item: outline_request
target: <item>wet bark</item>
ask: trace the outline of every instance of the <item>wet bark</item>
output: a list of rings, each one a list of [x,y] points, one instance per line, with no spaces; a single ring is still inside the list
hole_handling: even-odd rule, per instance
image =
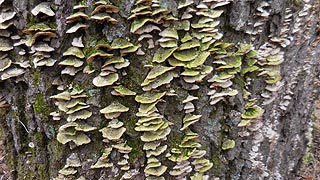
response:
[[[211,179],[217,178],[222,179],[294,179],[302,161],[308,139],[307,135],[311,124],[310,116],[319,91],[320,37],[319,33],[320,9],[319,1],[315,0],[305,1],[290,1],[272,0],[268,8],[269,16],[263,20],[260,32],[256,35],[250,35],[246,33],[259,18],[256,9],[262,1],[237,0],[219,9],[225,10],[220,19],[219,31],[224,34],[223,41],[235,43],[244,42],[252,42],[257,52],[273,37],[280,36],[286,14],[286,7],[291,10],[292,17],[288,33],[291,45],[280,47],[284,55],[284,61],[281,65],[282,88],[272,94],[275,99],[267,105],[262,105],[265,100],[261,95],[264,91],[266,84],[262,76],[255,76],[249,86],[254,98],[258,98],[258,103],[264,110],[263,116],[259,118],[246,127],[238,127],[245,104],[241,82],[234,82],[233,88],[241,92],[236,96],[212,106],[208,103],[210,97],[206,95],[210,90],[206,82],[199,83],[200,89],[189,93],[184,87],[188,85],[179,77],[169,83],[179,96],[163,98],[167,101],[157,105],[159,110],[169,121],[174,123],[167,141],[168,151],[175,146],[178,140],[183,135],[180,129],[184,115],[182,101],[188,93],[200,98],[195,102],[196,112],[202,115],[201,120],[191,126],[191,130],[198,133],[202,149],[207,151],[205,157],[214,164],[208,173]],[[101,128],[107,124],[98,111],[116,100],[130,108],[129,112],[121,116],[127,129],[124,137],[133,149],[130,155],[132,168],[140,172],[135,179],[144,179],[143,172],[146,160],[140,139],[141,133],[134,131],[134,125],[137,120],[135,114],[138,110],[139,104],[131,97],[120,98],[110,95],[112,87],[97,88],[92,84],[92,80],[98,73],[90,75],[80,72],[73,77],[59,74],[62,69],[57,63],[52,67],[36,67],[30,66],[22,76],[0,81],[0,94],[7,105],[0,108],[0,124],[1,130],[5,136],[5,145],[7,154],[7,162],[12,171],[10,179],[48,179],[57,177],[59,171],[65,164],[66,158],[73,152],[77,153],[82,163],[78,170],[76,177],[83,176],[87,179],[110,179],[109,175],[117,174],[114,169],[100,169],[94,170],[89,168],[101,155],[105,145],[101,134],[98,130],[88,133],[92,143],[72,149],[60,143],[56,139],[59,127],[66,123],[65,116],[59,121],[53,121],[49,114],[57,108],[49,97],[58,93],[57,86],[52,83],[59,75],[64,86],[77,85],[93,95],[86,99],[93,114],[89,121],[90,125]],[[137,36],[130,33],[130,21],[126,20],[134,4],[133,0],[110,1],[120,8],[120,13],[114,16],[119,21],[117,25],[103,25],[90,22],[90,27],[84,34],[87,45],[98,38],[104,38],[110,41],[118,37],[125,37],[130,38],[132,42],[136,42]],[[51,45],[56,51],[51,55],[59,62],[72,40],[72,36],[65,33],[67,27],[65,18],[71,14],[74,1],[61,1],[57,0],[51,2],[56,11],[55,20],[58,38],[52,40]],[[135,56],[128,57],[131,63],[126,70],[127,76],[123,77],[120,83],[134,90],[139,94],[143,92],[140,85],[149,70],[143,67],[152,59],[153,50],[147,50],[145,56]],[[12,5],[17,13],[17,17],[15,33],[23,36],[22,30],[27,27],[31,17],[30,11],[38,2],[34,0],[13,0]],[[174,15],[178,15],[177,3],[171,0],[162,1],[171,10]],[[235,147],[227,150],[222,150],[222,144],[227,138],[236,141]],[[16,54],[15,58],[29,61],[31,55],[18,56],[18,48],[11,53]],[[172,169],[173,163],[163,157],[162,163]],[[175,179],[166,172],[165,179]],[[101,66],[101,62],[95,62],[97,67]],[[93,1],[89,0],[87,4],[91,6]],[[304,12],[308,15],[301,16],[300,12]],[[118,157],[110,158],[116,162]]]

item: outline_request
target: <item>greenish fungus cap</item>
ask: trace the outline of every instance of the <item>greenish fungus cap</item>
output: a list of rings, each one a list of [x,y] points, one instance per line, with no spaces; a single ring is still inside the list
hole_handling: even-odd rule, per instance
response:
[[[178,49],[178,47],[173,47],[171,48],[158,48],[155,53],[153,59],[152,63],[153,62],[161,63],[163,62],[167,59],[172,55],[174,51]]]
[[[146,174],[156,176],[158,177],[162,175],[167,170],[167,166],[160,165],[162,166],[151,168],[146,168],[144,171]]]
[[[89,28],[89,25],[84,24],[80,23],[78,23],[76,24],[67,30],[66,33],[69,34],[77,32],[79,30],[84,29],[84,30]]]
[[[113,119],[113,120],[109,122],[107,127],[114,129],[116,129],[122,127],[124,125],[123,122],[122,122],[117,119]]]
[[[76,106],[69,109],[66,114],[69,114],[67,115],[72,114],[78,111],[89,108],[91,106],[89,105],[83,105],[80,104],[76,105]]]
[[[77,170],[72,167],[64,167],[63,169],[59,170],[59,173],[65,176],[73,175],[77,173]]]
[[[130,146],[129,147],[127,143],[119,143],[121,144],[112,145],[113,148],[118,150],[120,153],[127,154],[131,152],[132,148]]]
[[[54,16],[55,14],[52,10],[50,6],[50,3],[46,2],[43,2],[39,4],[32,9],[31,12],[34,16],[36,16],[40,13],[46,14],[48,16]]]
[[[123,96],[135,96],[136,94],[136,92],[132,91],[124,86],[122,85],[118,85],[120,86],[115,86],[114,89],[116,92]]]
[[[113,85],[119,78],[119,75],[116,73],[112,73],[106,76],[98,76],[93,79],[93,84],[97,87],[101,87]]]
[[[193,0],[183,0],[185,1],[180,1],[178,5],[178,9],[181,9],[188,6],[192,5],[194,2]]]
[[[235,147],[235,141],[233,140],[228,139],[224,141],[222,145],[222,149],[224,150],[231,149]]]
[[[84,62],[76,58],[68,58],[64,60],[59,63],[59,65],[68,66],[77,67],[75,68],[81,67],[84,63]]]
[[[193,40],[184,43],[179,46],[178,50],[180,51],[184,50],[191,49],[195,48],[200,47],[200,43],[199,40],[195,39],[191,39]]]
[[[105,13],[100,13],[93,15],[89,18],[92,20],[100,21],[104,21],[109,22],[113,24],[117,24],[118,22],[116,19],[112,18],[109,14]]]
[[[63,91],[65,92],[62,92],[58,94],[51,96],[49,97],[52,99],[64,100],[69,101],[71,98],[71,94],[67,91]]]
[[[41,42],[39,43],[38,43],[35,45],[33,47],[35,51],[46,52],[51,52],[55,50],[54,48],[50,47],[47,43]]]
[[[79,131],[86,132],[92,131],[97,129],[98,128],[94,127],[82,122],[81,122],[77,123],[77,125],[75,126],[75,130]]]
[[[125,59],[124,58],[120,56],[115,56],[117,57],[114,57],[105,61],[105,62],[101,68],[103,68],[109,65],[113,64],[124,63],[125,61]]]
[[[169,40],[171,41],[161,42],[159,43],[162,48],[171,48],[179,46],[178,45],[178,41],[176,40]]]
[[[3,58],[5,59],[1,59],[0,62],[0,72],[5,70],[11,66],[12,62],[12,60],[8,58]]]
[[[144,142],[150,142],[159,140],[164,139],[170,134],[171,130],[170,128],[166,128],[166,129],[155,131],[157,132],[144,132],[143,136],[141,136],[141,140]]]
[[[69,115],[67,119],[68,122],[73,122],[79,119],[82,120],[90,118],[92,116],[92,112],[91,112],[87,110],[82,110],[78,111],[74,113]]]
[[[127,54],[136,52],[140,47],[141,46],[133,46],[123,49],[120,50],[120,54],[123,56],[127,55]]]
[[[118,38],[114,40],[113,41],[111,44],[111,48],[114,49],[124,49],[134,46],[133,44],[124,38]]]
[[[211,52],[206,52],[207,51],[203,52],[200,52],[198,56],[195,58],[196,59],[190,62],[185,66],[188,68],[195,68],[202,65],[206,60],[209,57],[210,53]]]
[[[172,70],[176,67],[169,67],[158,65],[159,66],[154,66],[148,74],[146,78],[146,80],[154,79],[163,74],[167,72],[168,71]],[[149,84],[143,83],[142,82],[141,86],[144,86]]]
[[[60,143],[65,144],[72,141],[73,142],[74,142],[76,146],[81,146],[79,145],[87,144],[91,142],[90,138],[82,132],[76,132],[76,134],[74,135],[69,135],[61,133],[58,133],[57,135],[57,139]]]
[[[112,150],[112,148],[106,148],[104,151],[104,152],[95,164],[90,167],[93,169],[101,168],[105,168],[112,167],[113,165],[113,163],[109,163],[109,159],[108,157],[110,154]]]
[[[132,33],[134,33],[138,30],[148,22],[153,22],[154,20],[150,18],[144,18],[136,20],[132,23],[130,31]]]
[[[201,16],[203,16],[211,18],[217,18],[221,16],[221,14],[225,11],[221,10],[211,10],[207,11],[200,11],[196,12],[196,15]]]
[[[160,120],[160,124],[155,124],[147,126],[139,126],[135,127],[135,131],[139,131],[137,132],[141,131],[145,132],[152,131],[156,131],[164,124],[163,120],[162,123]]]
[[[10,41],[8,40],[10,39],[4,38],[0,38],[0,52],[4,52],[12,50],[14,48]]]
[[[173,54],[173,55],[177,60],[185,62],[186,61],[191,61],[195,59],[199,54],[199,51],[198,51],[194,49],[188,49],[190,50],[175,51]]]
[[[99,132],[101,132],[103,137],[109,140],[119,140],[123,134],[126,130],[127,129],[123,127],[116,129],[106,127],[99,130]]]
[[[167,145],[162,145],[164,146],[159,146],[154,150],[149,150],[146,152],[146,156],[147,158],[153,156],[158,156],[165,152],[167,149]]]
[[[163,97],[166,93],[166,92],[159,93],[151,92],[147,92],[141,95],[137,95],[135,98],[136,101],[143,104],[147,104],[155,102]]]
[[[77,21],[81,18],[88,20],[89,18],[89,16],[83,12],[79,11],[80,12],[77,12],[73,14],[72,14],[66,18],[67,22],[67,23],[71,23]]]
[[[252,107],[246,109],[245,112],[240,116],[244,119],[255,119],[260,117],[260,115],[261,117],[263,113],[263,109],[260,107],[256,105]]]
[[[204,150],[196,150],[196,152],[195,150],[191,156],[193,159],[198,159],[204,157],[204,156],[206,153],[206,151]]]
[[[109,4],[103,4],[99,5],[96,7],[95,8],[91,14],[94,15],[102,11],[104,12],[111,13],[117,13],[119,12],[119,8],[116,6]]]
[[[143,150],[156,150],[156,148],[160,146],[161,142],[162,141],[151,141],[153,142],[148,142],[144,143],[143,148]]]
[[[108,106],[100,110],[100,113],[105,114],[113,113],[117,113],[120,112],[120,113],[129,111],[129,108],[123,105],[117,101],[113,102]]]
[[[81,49],[77,47],[71,47],[67,49],[68,50],[64,52],[63,55],[64,56],[74,56],[81,59],[85,58],[85,56]]]
[[[98,50],[94,52],[95,53],[90,54],[88,58],[87,57],[87,62],[92,62],[95,58],[99,57],[106,58],[112,58],[113,56],[113,54],[108,53],[101,50]]]
[[[73,153],[67,158],[65,167],[81,167],[81,163],[77,153]]]
[[[173,38],[177,40],[178,39],[179,39],[178,33],[176,29],[172,28],[167,28],[158,34],[160,35],[160,36],[169,38]]]

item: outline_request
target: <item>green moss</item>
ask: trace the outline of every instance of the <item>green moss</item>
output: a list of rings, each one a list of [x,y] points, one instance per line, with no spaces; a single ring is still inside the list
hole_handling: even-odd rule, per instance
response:
[[[32,84],[35,85],[39,85],[40,80],[41,76],[41,75],[39,71],[35,71],[32,75],[33,79]]]
[[[45,115],[43,116],[47,116],[49,112],[49,110],[45,99],[43,95],[41,94],[37,94],[35,100],[33,107],[35,113]]]
[[[213,163],[213,167],[216,169],[218,169],[221,163],[220,156],[220,155],[219,151],[216,151],[211,157],[211,162]]]
[[[125,138],[127,139],[127,143],[132,149],[132,150],[129,154],[129,159],[130,163],[132,163],[136,161],[139,157],[143,157],[145,156],[143,150],[142,151],[143,147],[143,143],[140,139],[132,138]]]

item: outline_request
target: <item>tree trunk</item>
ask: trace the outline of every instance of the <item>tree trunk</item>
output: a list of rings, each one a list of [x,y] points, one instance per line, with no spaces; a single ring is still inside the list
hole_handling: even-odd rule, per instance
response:
[[[11,171],[11,179],[125,179],[131,175],[131,179],[179,179],[258,179],[295,179],[306,149],[312,125],[310,117],[318,91],[320,40],[320,2],[316,0],[234,0],[208,1],[204,0],[186,1],[163,0],[159,1],[109,0],[115,7],[96,3],[92,0],[74,1],[51,0],[46,4],[36,0],[5,0],[1,5],[1,26],[0,75],[0,132],[5,138],[5,147],[7,154],[7,163]],[[83,12],[82,17],[70,17],[77,12]],[[34,27],[43,22],[47,27]],[[82,23],[81,27],[75,28],[76,23]],[[120,89],[124,86],[132,91]],[[147,145],[152,149],[146,150]],[[77,4],[87,5],[82,7]]]

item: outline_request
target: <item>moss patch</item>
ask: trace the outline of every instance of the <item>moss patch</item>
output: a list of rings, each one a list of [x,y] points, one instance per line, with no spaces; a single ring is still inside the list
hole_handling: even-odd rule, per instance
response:
[[[48,115],[49,111],[46,101],[43,95],[41,94],[37,94],[35,100],[33,107],[35,113],[37,114]]]

